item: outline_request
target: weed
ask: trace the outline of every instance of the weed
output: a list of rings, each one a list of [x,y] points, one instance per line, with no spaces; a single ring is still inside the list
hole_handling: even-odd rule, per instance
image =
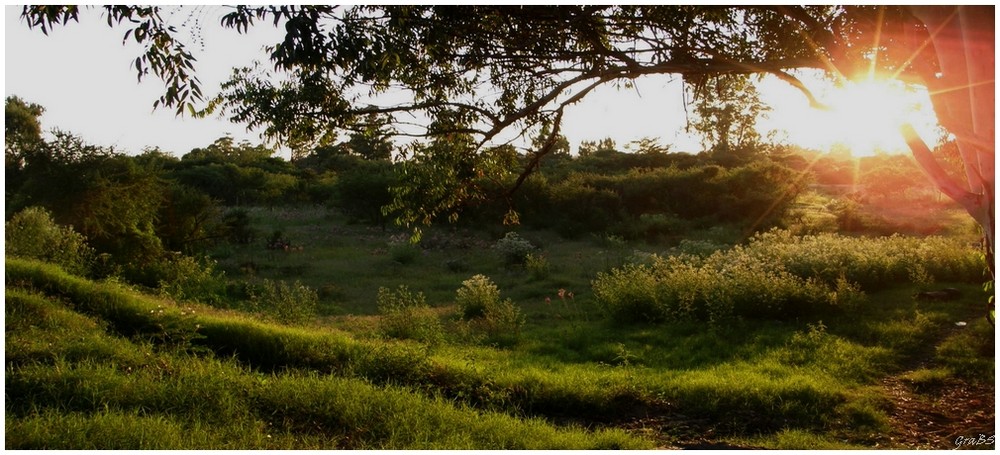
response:
[[[404,235],[400,235],[392,238],[388,244],[387,249],[390,257],[393,261],[403,265],[413,264],[421,255],[421,250],[419,246],[413,243]]]
[[[299,323],[306,322],[315,316],[319,298],[316,291],[298,281],[291,284],[281,281],[273,281],[269,279],[265,279],[256,284],[249,284],[246,289],[250,298],[246,304],[248,310],[273,317],[280,321]]]
[[[532,278],[532,279],[540,281],[546,279],[550,274],[550,270],[548,261],[544,255],[530,253],[525,256],[525,267]]]
[[[509,299],[501,300],[499,288],[485,275],[476,275],[464,281],[462,287],[456,291],[456,302],[459,308],[459,312],[469,325],[486,336],[486,341],[500,345],[510,345],[516,343],[525,320],[519,308]]]
[[[377,306],[381,315],[380,326],[383,332],[390,337],[402,339],[410,339],[431,344],[438,344],[444,340],[444,330],[438,314],[426,303],[426,299],[422,293],[412,293],[405,285],[401,285],[394,291],[383,287],[378,289],[377,300]]]
[[[463,318],[468,319],[474,318],[482,316],[486,313],[487,307],[494,304],[500,300],[500,292],[496,285],[485,275],[476,275],[462,282],[462,287],[456,291],[456,303]]]

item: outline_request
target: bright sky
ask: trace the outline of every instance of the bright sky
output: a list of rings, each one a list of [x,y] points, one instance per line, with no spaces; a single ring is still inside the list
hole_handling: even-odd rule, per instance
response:
[[[87,142],[113,147],[127,153],[139,153],[146,146],[156,146],[179,156],[229,133],[238,140],[261,141],[258,134],[220,118],[202,119],[175,116],[172,110],[152,110],[152,103],[163,91],[162,83],[152,76],[138,84],[130,64],[142,50],[133,42],[122,46],[123,29],[108,27],[97,11],[85,11],[80,22],[57,28],[46,36],[20,22],[20,6],[5,6],[5,96],[14,95],[46,107],[42,127],[67,130],[83,137]],[[636,80],[634,89],[599,88],[582,102],[566,111],[563,130],[574,150],[584,140],[615,139],[620,149],[631,141],[654,136],[674,151],[700,151],[699,139],[684,132],[685,120],[680,80],[667,77],[649,77]],[[762,85],[762,98],[774,108],[760,127],[765,132],[776,128],[787,130],[786,142],[824,150],[837,141],[861,147],[880,141],[886,150],[904,149],[902,141],[886,134],[858,133],[872,122],[852,113],[837,118],[811,108],[798,90],[772,78]],[[211,95],[228,77],[232,68],[266,57],[260,48],[278,41],[281,33],[268,23],[252,27],[249,35],[240,35],[217,24],[222,6],[209,6],[200,12],[203,44],[188,42],[198,60],[196,68],[204,91]],[[937,139],[928,102],[915,127],[930,144]],[[170,22],[180,25],[187,15],[174,17]],[[835,92],[825,94],[831,98],[844,98]]]

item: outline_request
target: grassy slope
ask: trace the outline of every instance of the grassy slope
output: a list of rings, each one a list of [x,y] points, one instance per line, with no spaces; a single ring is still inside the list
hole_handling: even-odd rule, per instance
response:
[[[888,291],[883,298],[896,304],[874,307],[860,324],[745,323],[722,330],[686,325],[617,328],[598,321],[576,319],[563,324],[540,324],[514,352],[450,344],[429,351],[419,345],[353,337],[341,331],[283,327],[213,310],[144,296],[112,284],[100,284],[67,275],[55,267],[27,261],[7,260],[7,363],[8,401],[8,447],[239,447],[414,447],[463,448],[642,447],[645,443],[616,432],[586,433],[558,431],[543,422],[507,416],[537,415],[560,421],[619,424],[640,410],[673,419],[691,416],[710,420],[722,434],[774,434],[754,443],[783,447],[794,441],[814,447],[835,447],[831,434],[863,443],[884,428],[886,403],[872,385],[888,372],[897,370],[927,342],[936,342],[939,329],[969,309],[967,304],[915,304],[903,291]],[[675,434],[668,424],[656,435],[662,443],[691,435]],[[221,353],[220,359],[191,356],[191,348]],[[118,437],[79,440],[80,429],[99,436],[109,431]],[[75,312],[58,302],[69,301]]]
[[[254,262],[256,277],[300,279],[321,291],[324,319],[311,327],[286,327],[196,305],[145,296],[111,284],[91,283],[37,263],[7,260],[7,373],[9,398],[14,383],[34,391],[8,405],[8,447],[54,447],[142,447],[367,448],[468,448],[645,447],[651,442],[615,431],[594,433],[556,429],[552,423],[627,427],[664,445],[706,436],[773,448],[871,446],[885,432],[890,404],[878,384],[888,375],[907,371],[917,359],[934,358],[936,375],[960,374],[992,381],[992,363],[975,354],[976,337],[990,333],[984,322],[973,322],[965,333],[953,333],[948,328],[976,313],[976,287],[960,284],[966,296],[961,302],[915,302],[909,287],[874,293],[862,312],[822,321],[739,321],[716,327],[688,324],[615,326],[597,314],[589,284],[597,272],[619,264],[633,252],[633,246],[605,237],[563,241],[544,231],[523,234],[543,248],[552,270],[544,279],[507,269],[488,248],[492,240],[480,234],[434,231],[440,245],[402,264],[391,253],[390,233],[328,220],[324,210],[255,210],[260,230],[281,229],[302,251],[269,253],[258,246],[225,248],[220,266],[230,274],[241,274],[240,264]],[[435,347],[383,339],[378,332],[374,300],[376,288],[405,284],[426,294],[448,322],[456,288],[475,273],[488,274],[528,317],[520,343],[505,350],[468,344],[460,336]],[[210,398],[176,405],[160,402],[179,395]],[[576,293],[573,300],[557,298],[560,287]],[[40,321],[65,321],[47,328]],[[119,400],[117,389],[133,393]],[[164,376],[177,383],[161,386]]]
[[[283,354],[293,356],[323,355],[323,347],[351,351],[351,340],[339,335],[317,343],[324,335],[264,325],[234,316],[198,313],[118,287],[70,277],[53,266],[11,259],[7,264],[6,339],[7,448],[422,448],[484,448],[507,449],[569,448],[646,448],[650,443],[615,430],[588,432],[577,429],[558,429],[542,421],[476,410],[442,397],[418,393],[407,387],[372,383],[354,375],[334,376],[289,362],[288,368],[254,369],[256,359],[276,360]],[[198,356],[184,351],[188,344],[170,346],[183,332],[190,321],[204,344],[223,343],[239,352],[235,357]],[[348,356],[344,366],[329,358],[302,361],[313,366],[366,368],[365,362]],[[216,334],[227,327],[240,334],[230,339]]]

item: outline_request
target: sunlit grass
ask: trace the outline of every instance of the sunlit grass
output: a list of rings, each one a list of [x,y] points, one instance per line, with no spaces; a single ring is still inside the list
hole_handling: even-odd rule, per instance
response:
[[[772,448],[867,448],[887,426],[887,403],[877,384],[888,375],[904,373],[913,359],[934,358],[935,369],[911,374],[913,382],[930,386],[956,377],[992,381],[991,339],[986,324],[969,319],[979,301],[978,285],[945,281],[970,273],[968,252],[944,240],[889,239],[915,251],[894,257],[873,240],[821,236],[787,242],[777,233],[764,245],[747,245],[742,252],[794,259],[797,270],[816,270],[835,278],[836,270],[816,269],[819,259],[797,256],[824,249],[830,264],[867,258],[861,270],[878,270],[892,282],[874,286],[865,303],[846,312],[783,318],[733,319],[713,324],[691,321],[619,324],[601,312],[589,283],[597,273],[643,257],[632,250],[653,247],[594,237],[565,243],[548,232],[524,234],[541,247],[551,268],[541,279],[522,269],[505,267],[484,235],[476,248],[431,248],[407,264],[395,263],[388,253],[370,254],[386,245],[387,234],[331,221],[340,234],[318,238],[315,248],[261,258],[256,278],[280,279],[281,267],[305,266],[301,280],[315,287],[335,286],[325,298],[326,314],[314,323],[291,327],[236,312],[146,295],[118,284],[93,282],[38,262],[7,259],[6,327],[8,448],[351,448],[374,449],[468,448],[649,448],[648,433],[591,432],[552,423],[578,422],[596,427],[626,423],[638,412],[710,421],[719,439]],[[524,313],[527,319],[517,343],[496,347],[463,333],[454,297],[462,282],[478,272],[487,275]],[[404,284],[427,295],[429,318],[439,317],[445,337],[431,344],[386,338],[376,314],[376,289]],[[956,302],[919,302],[911,296],[922,285],[909,284],[914,260],[938,276],[930,285],[959,287],[964,296]],[[271,215],[276,227],[287,221],[291,238],[317,221],[322,211],[300,215]],[[672,434],[657,434],[660,445],[671,445]],[[963,332],[953,330],[957,321],[970,322]]]

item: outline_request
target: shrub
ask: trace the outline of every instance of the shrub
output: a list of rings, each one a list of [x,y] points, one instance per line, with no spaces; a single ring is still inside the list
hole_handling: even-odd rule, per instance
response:
[[[71,273],[84,274],[88,271],[90,264],[94,257],[94,250],[87,245],[85,237],[68,226],[57,225],[48,211],[40,207],[29,207],[14,215],[5,225],[5,253],[11,256],[38,259],[58,264]]]
[[[542,280],[548,277],[550,272],[548,261],[544,255],[529,254],[525,257],[525,266],[527,270],[535,280]]]
[[[225,283],[215,272],[215,261],[206,258],[201,260],[175,252],[167,254],[158,261],[146,267],[144,271],[156,281],[160,292],[176,300],[195,300],[208,304],[218,306],[222,303],[221,299],[225,294]]]
[[[504,346],[516,344],[520,337],[520,333],[525,321],[520,309],[509,299],[504,299],[488,306],[483,318],[473,324],[486,335],[486,342]]]
[[[842,279],[831,285],[814,278],[802,278],[787,271],[780,262],[768,261],[751,255],[743,248],[738,247],[725,251],[718,251],[705,258],[683,254],[667,258],[656,258],[651,266],[629,265],[599,274],[592,284],[597,299],[612,318],[623,322],[677,320],[696,320],[717,322],[737,317],[786,319],[799,316],[816,314],[856,305],[862,296],[856,287]]]
[[[658,321],[664,319],[665,315],[657,302],[657,284],[650,268],[642,265],[628,264],[622,267],[614,269],[609,272],[599,272],[592,285],[595,296],[604,309],[612,318],[623,322]]]
[[[431,344],[440,343],[444,338],[444,329],[439,317],[427,303],[423,294],[419,292],[413,294],[405,285],[401,285],[394,291],[384,287],[380,287],[376,298],[378,311],[381,316],[380,326],[385,335],[394,338],[415,340]]]
[[[291,284],[281,281],[273,281],[265,278],[258,284],[248,285],[247,292],[250,297],[247,305],[249,310],[269,316],[286,323],[302,323],[315,316],[318,302],[318,295],[316,291],[298,281]]]
[[[501,256],[506,266],[524,265],[528,255],[535,250],[534,246],[515,232],[508,232],[504,237],[496,242],[494,248]]]
[[[598,301],[613,318],[624,321],[659,321],[667,319],[691,319],[717,321],[733,317],[776,318],[782,319],[804,315],[855,308],[865,300],[863,289],[879,289],[894,283],[906,283],[918,278],[921,282],[979,279],[983,265],[975,251],[954,241],[933,237],[919,239],[896,236],[881,238],[851,238],[828,234],[796,237],[785,231],[773,230],[753,237],[749,244],[707,254],[710,248],[691,248],[692,243],[679,248],[675,256],[657,259],[649,266],[627,266],[598,275],[592,284]]]
[[[474,329],[485,334],[487,342],[503,345],[507,345],[515,343],[519,337],[524,320],[519,308],[509,299],[501,300],[499,289],[489,278],[483,275],[476,275],[463,282],[463,287],[457,290],[456,299],[462,317],[467,320]]]
[[[462,287],[457,290],[456,295],[456,302],[462,317],[468,319],[482,316],[486,313],[486,308],[500,299],[500,292],[496,285],[487,277],[483,275],[476,275],[469,279],[462,282]]]
[[[984,265],[978,251],[956,240],[937,237],[915,238],[896,235],[887,237],[867,238],[846,237],[834,234],[823,234],[807,236],[793,236],[788,231],[773,230],[754,236],[744,250],[748,254],[762,261],[780,264],[791,273],[802,278],[814,277],[828,284],[834,284],[842,277],[866,290],[877,290],[896,283],[908,283],[919,276],[919,281],[957,281],[976,282],[981,278]]]

